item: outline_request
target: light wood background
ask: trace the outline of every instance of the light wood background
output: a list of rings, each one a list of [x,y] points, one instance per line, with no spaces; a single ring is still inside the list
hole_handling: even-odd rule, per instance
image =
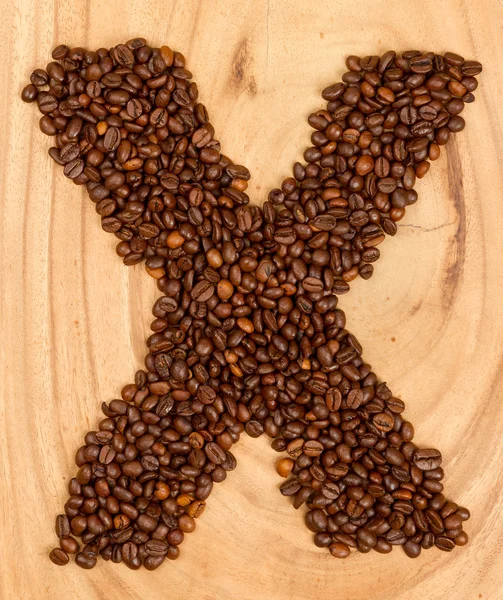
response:
[[[194,1],[4,0],[1,7],[0,234],[0,390],[0,597],[4,600],[129,600],[171,598],[182,600],[342,600],[503,599],[503,470],[502,337],[503,241],[501,233],[502,169],[502,5],[493,1],[296,0]],[[63,569],[50,564],[46,553],[55,544],[54,519],[65,501],[67,480],[74,472],[73,457],[85,431],[96,426],[102,401],[113,399],[142,363],[156,286],[140,267],[126,269],[113,252],[115,238],[102,232],[92,204],[46,156],[50,141],[39,132],[37,107],[22,104],[18,96],[32,69],[45,66],[55,45],[110,46],[140,34],[156,45],[167,44],[185,53],[225,153],[250,168],[252,201],[262,202],[267,190],[281,181],[308,142],[307,114],[322,105],[320,90],[341,77],[345,56],[414,48],[457,52],[484,63],[476,103],[466,108],[467,126],[417,187],[421,198],[399,225],[399,236],[385,243],[372,281],[358,281],[340,302],[376,371],[407,404],[407,414],[416,426],[418,443],[437,446],[443,451],[448,496],[471,509],[470,544],[447,555],[433,549],[412,562],[398,549],[388,556],[370,554],[339,561],[313,545],[301,515],[279,494],[274,455],[265,439],[244,439],[236,449],[238,469],[214,491],[196,531],[183,542],[181,559],[149,574],[102,562],[90,573],[71,565]]]

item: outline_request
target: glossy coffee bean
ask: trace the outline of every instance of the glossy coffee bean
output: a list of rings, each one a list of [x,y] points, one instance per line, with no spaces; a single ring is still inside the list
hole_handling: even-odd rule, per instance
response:
[[[338,542],[333,544],[332,544],[329,549],[331,554],[336,558],[347,558],[350,554],[350,548],[345,544]]]
[[[59,548],[55,548],[50,552],[49,557],[52,562],[59,566],[63,566],[69,563],[69,557],[67,553],[63,549]]]

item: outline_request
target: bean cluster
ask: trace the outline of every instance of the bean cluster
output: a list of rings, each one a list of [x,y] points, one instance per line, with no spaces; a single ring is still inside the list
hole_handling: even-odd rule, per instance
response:
[[[452,134],[464,129],[463,105],[473,101],[481,64],[452,53],[388,52],[381,56],[349,57],[343,81],[322,90],[328,107],[309,115],[312,144],[280,188],[271,190],[263,207],[252,206],[246,193],[250,172],[223,155],[183,56],[167,47],[150,48],[144,39],[135,39],[106,51],[58,46],[45,70],[36,69],[22,92],[22,100],[39,104],[41,130],[55,140],[49,154],[75,184],[85,185],[106,230],[118,238],[117,252],[128,266],[143,261],[163,295],[155,302],[145,365],[118,398],[102,406],[105,417],[96,430],[88,432],[75,458],[79,471],[69,484],[69,498],[55,526],[61,545],[49,554],[55,564],[67,564],[71,553],[82,568],[94,568],[98,557],[152,570],[177,557],[185,534],[193,531],[214,484],[223,481],[237,463],[230,449],[244,431],[253,438],[266,433],[276,451],[286,453],[277,464],[277,472],[286,479],[279,489],[297,508],[307,505],[306,522],[318,547],[327,547],[333,556],[344,559],[352,549],[387,553],[399,544],[410,558],[433,546],[448,551],[468,541],[462,526],[470,512],[443,497],[441,452],[415,446],[413,425],[403,418],[404,405],[363,361],[361,344],[348,330],[337,296],[348,291],[351,280],[371,277],[385,234],[394,235],[408,205],[416,203],[415,180],[424,176]]]

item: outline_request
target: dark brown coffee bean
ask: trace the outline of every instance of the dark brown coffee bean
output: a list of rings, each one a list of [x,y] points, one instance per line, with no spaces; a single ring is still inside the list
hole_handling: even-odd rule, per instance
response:
[[[45,115],[46,115],[58,109],[58,104],[57,99],[53,95],[46,93],[39,93],[36,97],[29,101],[37,100],[38,106],[40,111]],[[24,92],[24,102],[29,97],[30,99],[33,95],[32,88],[28,88],[30,89]]]
[[[79,158],[72,160],[66,164],[64,168],[64,172],[65,176],[71,179],[75,179],[79,177],[82,173],[84,169],[84,161]]]
[[[333,230],[336,224],[336,218],[331,215],[321,215],[315,218],[312,223],[312,226],[317,230],[325,231],[329,231]]]
[[[60,548],[54,548],[49,555],[50,560],[55,564],[59,566],[63,566],[69,563],[69,556],[65,551]]]
[[[357,534],[357,538],[359,543],[363,544],[365,546],[372,548],[376,545],[377,541],[377,537],[375,533],[366,528],[359,528]]]
[[[450,552],[455,546],[455,541],[447,537],[444,536],[440,536],[435,539],[435,544],[439,549],[444,551],[446,552]]]
[[[104,138],[103,143],[104,147],[107,152],[112,152],[118,148],[121,138],[119,129],[116,127],[109,127],[106,132]]]
[[[325,100],[330,101],[334,101],[338,99],[343,94],[345,90],[345,86],[341,83],[337,83],[329,86],[325,88],[322,92],[322,96]],[[473,73],[474,75],[479,74],[477,73]],[[471,69],[474,70],[476,69]]]
[[[425,513],[426,518],[429,524],[429,527],[434,534],[441,534],[444,530],[444,526],[441,518],[435,510],[428,509]]]
[[[424,450],[417,450],[414,455],[413,459],[415,466],[424,471],[428,471],[439,467],[442,461],[442,457],[441,453],[437,450],[433,449],[426,449]]]
[[[71,554],[75,554],[77,553],[79,549],[79,545],[77,541],[73,538],[71,537],[61,538],[60,543],[61,549],[65,551],[66,553]]]
[[[386,413],[380,413],[374,416],[373,421],[378,430],[386,432],[391,431],[392,427],[393,429],[394,421],[392,417]]]
[[[340,542],[339,542],[332,544],[329,549],[330,549],[330,553],[335,557],[338,558],[347,558],[350,554],[350,549],[347,545]]]
[[[408,540],[403,546],[403,548],[405,552],[409,558],[416,558],[420,555],[421,551],[421,546],[417,543],[411,540]]]
[[[58,515],[56,519],[56,532],[57,536],[61,539],[69,536],[71,532],[70,527],[70,523],[67,515]]]
[[[323,451],[323,445],[319,442],[315,440],[308,440],[303,446],[302,450],[304,454],[310,457],[315,457],[320,455]]]
[[[326,396],[326,400],[327,408],[331,411],[338,411],[341,405],[342,399],[342,394],[338,388],[332,388],[328,390]]]
[[[69,163],[75,160],[79,157],[80,153],[80,149],[78,144],[73,142],[69,142],[62,147],[59,154],[61,161],[65,164]]]
[[[113,55],[115,59],[120,65],[124,65],[128,66],[134,64],[134,56],[130,49],[124,44],[120,44],[112,49]]]
[[[207,456],[210,461],[215,464],[219,465],[225,462],[226,458],[225,451],[221,447],[221,446],[213,442],[211,442],[206,445],[205,450]]]
[[[75,563],[80,567],[84,569],[93,569],[97,562],[97,558],[96,554],[87,552],[78,552],[75,557]]]
[[[329,499],[334,500],[340,495],[340,491],[339,487],[336,483],[328,481],[324,483],[321,489],[322,495]]]
[[[284,483],[280,486],[280,491],[282,495],[287,496],[293,496],[299,491],[301,487],[301,483],[295,478],[291,478]]]
[[[166,541],[153,539],[146,542],[145,547],[147,554],[152,557],[152,556],[157,557],[166,555],[168,548],[168,544]]]
[[[323,284],[320,280],[313,277],[306,277],[302,282],[302,287],[308,292],[318,293],[323,291]]]
[[[210,299],[214,292],[214,286],[210,282],[206,281],[200,281],[193,289],[191,292],[191,297],[199,302],[205,302]]]
[[[250,421],[246,424],[245,429],[246,433],[251,437],[254,438],[260,437],[264,432],[264,428],[262,424],[260,422],[256,421]]]
[[[32,83],[25,86],[21,93],[21,99],[25,102],[29,103],[34,102],[37,98],[38,94],[38,90],[36,86]],[[39,85],[44,85],[43,83]]]
[[[46,71],[42,69],[35,69],[30,76],[30,80],[33,85],[40,87],[49,84],[49,77]]]

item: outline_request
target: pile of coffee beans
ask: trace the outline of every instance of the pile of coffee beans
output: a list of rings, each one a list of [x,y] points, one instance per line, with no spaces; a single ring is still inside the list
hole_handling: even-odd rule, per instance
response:
[[[185,534],[192,532],[215,483],[222,482],[237,463],[230,449],[244,431],[252,437],[269,435],[274,449],[285,454],[277,464],[282,494],[291,497],[295,508],[307,505],[306,522],[318,547],[327,547],[334,557],[346,558],[351,551],[388,553],[399,544],[410,558],[433,546],[447,552],[468,542],[462,527],[470,512],[444,497],[441,452],[419,448],[413,443],[414,427],[403,418],[404,405],[363,359],[361,344],[348,330],[337,296],[348,291],[351,280],[371,277],[385,234],[394,235],[408,205],[416,202],[415,180],[424,176],[452,134],[464,129],[463,104],[473,102],[481,65],[453,53],[387,52],[383,56],[349,57],[343,81],[322,90],[328,107],[309,116],[312,144],[280,188],[272,190],[263,206],[251,206],[246,192],[250,172],[223,155],[183,56],[167,47],[150,48],[144,39],[135,39],[106,51],[58,46],[45,70],[35,69],[21,97],[40,106],[40,129],[55,140],[49,154],[76,184],[85,185],[106,230],[119,238],[117,252],[128,266],[143,261],[163,295],[155,302],[145,365],[117,399],[103,405],[104,418],[76,454],[77,474],[69,483],[69,498],[55,525],[60,544],[49,556],[58,565],[68,564],[70,553],[81,568],[94,568],[98,557],[152,570],[178,556]]]

